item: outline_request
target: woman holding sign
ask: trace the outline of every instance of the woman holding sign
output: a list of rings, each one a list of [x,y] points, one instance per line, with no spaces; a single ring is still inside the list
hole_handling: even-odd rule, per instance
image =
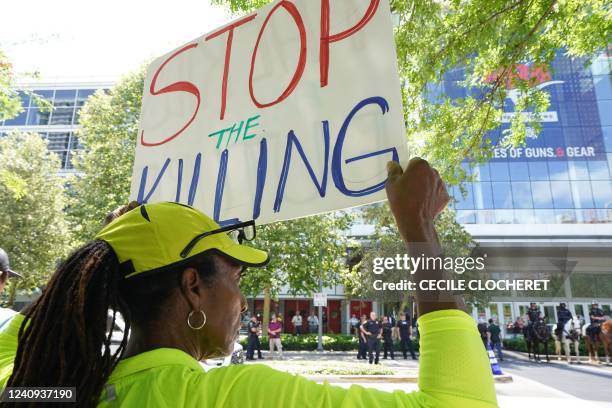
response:
[[[143,205],[119,216],[102,230],[94,241],[79,249],[58,267],[42,295],[24,316],[19,314],[0,335],[0,387],[76,387],[77,406],[157,406],[244,407],[265,405],[272,407],[497,407],[489,364],[472,319],[462,311],[462,301],[447,293],[417,293],[421,338],[420,391],[409,393],[388,393],[356,386],[346,389],[317,383],[261,365],[231,366],[204,372],[199,360],[229,354],[240,325],[240,314],[247,306],[239,288],[240,277],[246,268],[264,265],[268,260],[268,253],[240,244],[254,237],[254,222],[223,228],[197,210],[179,204],[161,203]],[[397,163],[390,163],[386,194],[400,231],[410,251],[427,255],[439,255],[441,251],[432,221],[450,199],[437,172],[422,159],[412,159],[404,172]],[[111,351],[107,322],[108,309],[118,310],[124,317],[126,324],[125,336],[116,352]],[[417,271],[417,279],[443,279],[442,273]]]

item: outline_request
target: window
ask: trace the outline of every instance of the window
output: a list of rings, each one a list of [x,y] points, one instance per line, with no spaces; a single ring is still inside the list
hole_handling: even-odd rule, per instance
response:
[[[570,186],[569,182],[565,181],[551,181],[551,190],[553,199],[554,207],[559,209],[568,208],[574,208]]]
[[[491,185],[493,194],[494,208],[512,208],[512,196],[511,192],[510,183],[506,182],[492,182]]]
[[[475,176],[476,174],[475,180],[486,181],[490,180],[489,163],[484,163],[486,164],[480,165],[475,167],[474,170]],[[612,146],[612,142],[611,140],[611,144]]]
[[[529,175],[528,166],[526,162],[520,162],[509,162],[509,172],[511,180],[518,181],[529,181]]]
[[[551,180],[569,180],[569,174],[568,169],[567,162],[563,161],[548,161],[548,167],[549,171]]]
[[[533,204],[532,200],[530,184],[529,182],[512,182],[513,206],[513,208],[520,209],[525,208],[523,209],[533,208]]]
[[[575,204],[577,204],[577,208],[594,208],[593,198],[591,188],[590,182],[582,181],[577,182],[572,182],[572,188],[574,195],[575,199],[579,201]]]
[[[608,169],[608,162],[600,160],[598,161],[588,161],[589,172],[591,180],[610,180],[610,175]]]
[[[586,161],[571,161],[567,164],[569,164],[569,174],[571,180],[589,180],[589,173]]]
[[[6,126],[24,126],[26,123],[27,113],[27,109],[25,109],[17,116],[11,119],[7,119],[4,124]]]
[[[58,108],[59,107],[73,107],[75,104],[76,90],[56,90],[55,93],[54,103],[54,107]]]
[[[531,187],[533,199],[533,208],[554,208],[551,190],[550,187],[550,183],[546,181],[537,181],[531,183]]]
[[[457,200],[455,204],[455,208],[459,210],[466,209],[474,209],[473,193],[472,184],[470,183],[465,183],[464,187],[466,191],[465,197],[459,188],[453,188],[453,197]]]
[[[71,108],[55,108],[52,113],[49,125],[71,125],[72,123],[74,108],[70,107]]]
[[[494,208],[493,198],[491,188],[491,183],[487,182],[473,183],[474,200],[475,208],[482,209],[490,209]]]
[[[535,223],[538,224],[552,224],[556,223],[555,211],[554,210],[546,209],[538,209],[534,210],[534,215]]]
[[[612,183],[611,179],[606,181],[591,181],[594,203],[596,208],[612,208]]]
[[[584,309],[582,305],[576,304],[578,305],[574,305],[574,309],[575,315],[579,317],[584,318]]]
[[[529,173],[531,181],[538,180],[547,180],[549,179],[547,162],[543,161],[538,161],[536,162],[529,162],[528,167],[529,165]]]
[[[493,162],[489,163],[490,169],[490,176],[491,180],[496,181],[505,181],[509,180],[509,171],[507,162],[503,161],[504,162]]]
[[[514,223],[514,214],[513,210],[501,210],[497,209],[499,210],[495,210],[495,222],[498,224],[510,224]]]
[[[50,111],[43,111],[39,109],[35,108],[30,108],[28,114],[27,125],[34,126],[49,125]]]

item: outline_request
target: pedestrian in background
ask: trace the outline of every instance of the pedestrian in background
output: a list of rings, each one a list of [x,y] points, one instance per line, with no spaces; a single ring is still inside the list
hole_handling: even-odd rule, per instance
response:
[[[367,341],[366,336],[363,329],[363,326],[367,321],[366,315],[362,315],[360,322],[357,327],[357,332],[359,343],[358,350],[358,354],[357,358],[366,360],[367,356]]]
[[[403,354],[403,358],[407,360],[407,351],[409,351],[413,360],[416,360],[416,356],[413,349],[411,338],[412,332],[412,328],[410,322],[406,319],[406,315],[403,311],[400,315],[400,319],[397,324],[399,332],[401,349]]]
[[[294,328],[294,335],[299,336],[302,332],[302,317],[299,310],[298,310],[294,316],[292,318],[291,323],[293,324]]]
[[[0,293],[3,291],[10,277],[11,278],[21,278],[22,276],[18,273],[14,271],[10,268],[9,258],[6,252],[0,247]],[[17,312],[9,308],[0,308],[0,328],[13,317]]]
[[[282,330],[282,325],[280,319],[273,315],[268,326],[269,347],[270,353],[270,358],[273,358],[274,349],[276,348],[279,358],[282,359],[282,345],[281,341],[280,334]]]
[[[369,363],[379,364],[380,346],[380,340],[382,337],[382,328],[380,323],[377,319],[376,313],[371,311],[370,315],[370,319],[366,323],[362,325],[362,330],[366,336],[367,342],[367,346]]]
[[[393,325],[388,317],[384,315],[383,319],[382,328],[383,339],[384,353],[383,359],[387,359],[388,352],[392,360],[394,360],[394,347],[392,335],[393,329]]]
[[[487,329],[488,334],[488,338],[492,348],[497,351],[498,356],[500,361],[503,361],[501,329],[498,325],[496,325],[493,319],[489,319],[489,325]]]
[[[352,314],[351,318],[349,321],[351,329],[351,332],[356,336],[358,336],[359,335],[358,330],[360,322],[360,321],[355,314]]]
[[[318,333],[319,321],[318,317],[315,314],[313,310],[307,320],[310,334],[311,333]]]
[[[258,354],[258,359],[262,359],[261,347],[259,338],[260,332],[260,324],[257,318],[257,316],[253,315],[247,326],[248,334],[248,342],[246,360],[254,360],[254,353],[256,348]]]

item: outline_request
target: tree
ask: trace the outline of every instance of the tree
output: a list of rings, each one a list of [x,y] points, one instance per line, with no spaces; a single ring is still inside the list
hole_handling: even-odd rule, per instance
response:
[[[16,116],[23,110],[20,99],[17,92],[14,87],[14,75],[11,63],[0,49],[0,122],[7,119],[10,119]]]
[[[521,115],[516,115],[512,123],[512,135],[501,142],[504,146],[524,144],[527,125],[537,131],[539,127],[537,114],[546,110],[548,103],[547,91],[530,88],[532,78],[519,72],[518,65],[527,62],[543,71],[549,70],[556,51],[562,50],[571,57],[589,57],[608,46],[611,40],[611,23],[609,2],[602,0],[448,0],[390,0],[392,11],[398,22],[395,33],[399,72],[402,84],[408,140],[413,153],[423,156],[438,168],[447,184],[458,184],[466,178],[465,170],[459,165],[467,158],[474,163],[486,161],[490,156],[493,146],[486,140],[485,133],[500,126],[502,108],[508,91],[507,86],[520,90],[516,111],[530,110],[535,113],[530,123],[524,123]],[[466,88],[466,98],[453,100],[441,93],[437,86],[446,74],[454,70],[463,70],[466,80],[456,85]],[[269,2],[264,0],[211,0],[217,4],[225,4],[234,12],[249,12]]]
[[[292,294],[308,294],[319,291],[320,281],[326,288],[341,282],[341,278],[346,270],[346,249],[349,244],[349,240],[344,232],[350,227],[353,218],[345,212],[337,212],[269,224],[258,228],[255,245],[270,252],[270,262],[266,267],[249,270],[241,282],[242,292],[253,297],[264,292],[264,308],[263,325],[265,329],[269,320],[270,299],[276,298],[282,287],[288,285]]]
[[[37,134],[22,134],[14,133],[0,140],[0,246],[10,254],[12,267],[23,275],[23,279],[9,279],[8,302],[9,306],[13,304],[18,289],[29,291],[39,287],[45,283],[52,272],[58,260],[65,255],[70,244],[70,239],[64,213],[65,200],[64,191],[64,181],[58,174],[61,167],[59,159],[56,154],[48,151],[46,142]]]
[[[79,174],[73,181],[71,191],[73,198],[69,210],[76,237],[80,242],[91,240],[99,230],[106,214],[121,205],[127,203],[129,196],[140,112],[144,77],[144,69],[124,77],[107,93],[99,90],[90,98],[81,111],[80,122],[82,127],[77,134],[85,149],[78,153],[74,163]]]
[[[375,280],[380,279],[386,282],[398,282],[404,279],[411,279],[410,274],[404,269],[390,269],[379,275],[373,273],[374,258],[394,258],[398,255],[403,256],[407,252],[387,203],[364,207],[363,214],[365,221],[375,226],[375,232],[359,249],[362,261],[343,277],[345,290],[353,295],[385,302],[401,302],[401,311],[410,304],[410,292],[393,290],[379,291],[374,289],[373,284]],[[478,245],[471,236],[456,220],[454,211],[446,208],[434,222],[443,251],[444,257],[449,257],[454,259],[480,256]],[[489,302],[491,297],[491,291],[466,291],[463,296],[467,302],[477,304],[485,304]],[[449,278],[462,279],[468,280],[472,279],[487,280],[486,267],[484,273],[474,269],[466,271],[462,274],[449,273]],[[417,258],[420,254],[407,254]]]

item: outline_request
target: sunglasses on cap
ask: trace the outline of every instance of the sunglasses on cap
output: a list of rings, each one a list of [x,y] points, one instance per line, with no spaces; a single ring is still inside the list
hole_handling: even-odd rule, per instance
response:
[[[249,221],[224,227],[214,230],[202,233],[193,238],[181,252],[180,256],[185,259],[199,241],[209,236],[221,233],[226,233],[234,241],[240,244],[245,241],[252,241],[256,236],[255,220]]]

